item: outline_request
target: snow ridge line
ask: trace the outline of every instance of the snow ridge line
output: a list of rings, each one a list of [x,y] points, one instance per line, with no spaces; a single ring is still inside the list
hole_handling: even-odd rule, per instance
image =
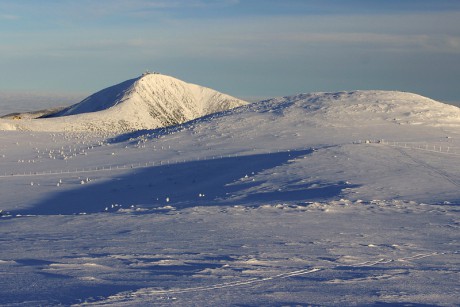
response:
[[[458,254],[460,251],[455,251],[453,252],[442,252],[420,253],[412,256],[395,259],[388,259],[382,258],[375,260],[370,260],[359,263],[348,265],[344,264],[340,264],[330,267],[316,267],[287,272],[271,276],[259,278],[251,278],[246,280],[230,282],[206,286],[183,288],[164,290],[158,290],[146,288],[137,290],[133,292],[124,292],[107,297],[106,301],[92,302],[87,302],[73,306],[102,305],[109,305],[118,302],[126,302],[132,299],[148,296],[155,295],[180,294],[183,293],[207,291],[255,284],[278,279],[282,279],[315,273],[320,271],[336,269],[342,267],[358,268],[371,267],[381,264],[387,264],[393,262],[404,262],[421,259],[438,255]]]
[[[77,174],[94,172],[105,171],[112,171],[129,169],[133,169],[146,168],[155,166],[172,165],[183,163],[202,161],[211,160],[217,160],[231,158],[238,158],[246,155],[230,154],[221,154],[223,155],[209,156],[200,157],[193,159],[183,159],[179,160],[179,159],[152,161],[141,163],[119,164],[110,165],[78,169],[78,168],[70,170],[60,170],[36,172],[12,173],[9,174],[5,173],[0,175],[0,178],[22,177],[45,176],[49,175],[72,174]],[[274,153],[302,151],[310,149],[311,148],[301,148],[297,149],[287,149],[284,151],[279,150],[277,151],[270,151],[264,154],[270,154]]]
[[[452,155],[456,155],[460,156],[460,148],[448,146],[436,145],[431,145],[427,143],[421,144],[416,145],[416,144],[409,142],[400,142],[384,140],[379,140],[378,144],[386,145],[392,147],[404,148],[418,150],[426,151]]]

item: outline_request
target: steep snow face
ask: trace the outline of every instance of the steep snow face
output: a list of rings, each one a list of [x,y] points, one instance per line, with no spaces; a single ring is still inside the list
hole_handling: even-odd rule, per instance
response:
[[[9,124],[21,130],[48,131],[97,131],[118,133],[142,129],[151,129],[179,124],[206,115],[247,104],[247,102],[238,99],[201,86],[184,82],[175,78],[159,74],[146,74],[138,78],[132,79],[105,89],[90,96],[79,103],[44,118],[31,121],[17,121]]]
[[[129,97],[130,91],[133,87],[139,78],[135,78],[107,88],[100,91],[86,98],[79,103],[73,105],[59,112],[57,112],[46,117],[54,117],[74,115],[78,114],[101,111],[108,109],[115,106],[121,102],[126,101]]]

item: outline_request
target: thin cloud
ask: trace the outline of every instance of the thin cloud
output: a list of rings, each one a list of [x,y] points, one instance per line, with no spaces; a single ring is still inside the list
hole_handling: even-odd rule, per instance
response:
[[[166,10],[199,9],[219,8],[231,6],[239,4],[239,0],[216,0],[212,1],[206,0],[136,0],[129,1],[121,0],[110,0],[90,1],[86,0],[84,5],[78,5],[81,9],[93,15],[95,14],[103,16],[121,14],[138,14],[142,12],[146,14],[154,12],[160,12]]]
[[[13,20],[18,19],[20,15],[27,17],[33,20],[43,20],[47,23],[62,25],[72,25],[76,23],[85,24],[81,22],[99,22],[105,20],[112,22],[110,18],[118,18],[122,22],[139,22],[138,18],[145,18],[157,14],[160,16],[167,14],[178,12],[194,10],[205,10],[225,8],[239,4],[240,0],[132,0],[128,1],[124,0],[97,0],[63,1],[53,2],[46,0],[38,2],[28,3],[5,0],[5,2],[0,2],[0,11],[4,11],[11,12],[11,14],[0,14],[0,20]]]
[[[0,14],[0,20],[17,20],[21,18],[17,15],[9,14]]]
[[[409,35],[402,34],[398,35],[392,34],[366,33],[343,33],[337,32],[335,33],[300,33],[284,35],[277,37],[276,39],[284,42],[296,44],[331,44],[344,46],[349,45],[364,45],[374,47],[389,49],[399,49],[397,50],[419,48],[428,51],[460,52],[460,37],[457,36],[445,35],[440,36],[419,34]],[[273,40],[273,37],[267,39]]]
[[[222,7],[234,5],[239,4],[239,0],[219,0],[215,1],[193,0],[180,0],[158,1],[147,1],[138,1],[139,7],[165,9],[170,8],[201,8],[218,7]]]

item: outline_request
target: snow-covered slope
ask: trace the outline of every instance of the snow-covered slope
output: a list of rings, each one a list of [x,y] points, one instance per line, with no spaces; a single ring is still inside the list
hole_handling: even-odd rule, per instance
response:
[[[325,93],[309,93],[270,99],[254,104],[251,108],[256,110],[297,117],[302,113],[306,120],[317,126],[354,127],[377,122],[393,122],[399,124],[405,124],[435,126],[460,126],[460,108],[435,101],[431,99],[412,93],[392,91],[355,91],[351,92]]]
[[[251,194],[259,194],[264,201],[277,194],[278,189],[296,191],[308,198],[312,197],[323,188],[340,190],[339,194],[351,199],[406,199],[429,202],[446,201],[457,201],[460,197],[458,192],[460,168],[456,166],[460,150],[458,135],[460,131],[460,108],[445,104],[411,93],[377,91],[356,91],[358,92],[304,94],[266,100],[194,120],[186,125],[179,133],[176,128],[168,132],[174,134],[174,142],[178,142],[190,152],[194,147],[201,154],[209,152],[215,155],[225,155],[237,153],[271,155],[278,152],[297,151],[314,148],[314,152],[306,159],[293,159],[290,166],[267,171],[267,176],[251,182],[250,189],[233,194],[236,198]],[[163,132],[151,131],[150,138],[158,138]],[[432,154],[443,157],[441,166],[434,157],[427,156]],[[142,135],[138,141],[148,140],[150,135]],[[283,179],[268,174],[284,173]],[[408,157],[405,150],[417,149]],[[338,194],[325,193],[327,197]]]
[[[132,132],[108,139],[88,133],[49,133],[5,130],[0,136],[0,228],[2,244],[0,251],[0,306],[74,305],[79,306],[261,306],[457,306],[459,301],[460,201],[460,141],[459,110],[413,94],[369,91],[365,92],[307,94],[268,100],[199,118],[184,124],[167,128]],[[121,103],[106,110],[34,121],[38,123],[92,116],[120,107]],[[8,125],[23,121],[6,121]]]
[[[118,133],[143,129],[151,129],[179,124],[206,115],[247,104],[247,102],[238,99],[201,86],[184,82],[175,78],[155,73],[149,73],[134,79],[129,80],[105,89],[90,96],[79,103],[53,114],[48,115],[44,118],[24,121],[18,120],[0,125],[0,129],[7,127],[14,127],[18,130],[47,131],[89,131]]]

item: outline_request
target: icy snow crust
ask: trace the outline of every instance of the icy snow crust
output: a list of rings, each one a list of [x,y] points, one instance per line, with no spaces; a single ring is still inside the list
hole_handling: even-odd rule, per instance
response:
[[[414,94],[395,92],[360,91],[356,92],[304,94],[268,100],[199,118],[180,125],[151,130],[131,131],[110,137],[84,132],[3,131],[0,135],[0,226],[2,246],[0,250],[0,306],[87,305],[141,306],[150,305],[195,306],[282,306],[309,305],[332,306],[369,305],[385,306],[426,305],[455,306],[459,303],[460,223],[460,142],[459,109]],[[123,102],[102,111],[81,109],[83,114],[45,120],[51,122],[117,109]]]

